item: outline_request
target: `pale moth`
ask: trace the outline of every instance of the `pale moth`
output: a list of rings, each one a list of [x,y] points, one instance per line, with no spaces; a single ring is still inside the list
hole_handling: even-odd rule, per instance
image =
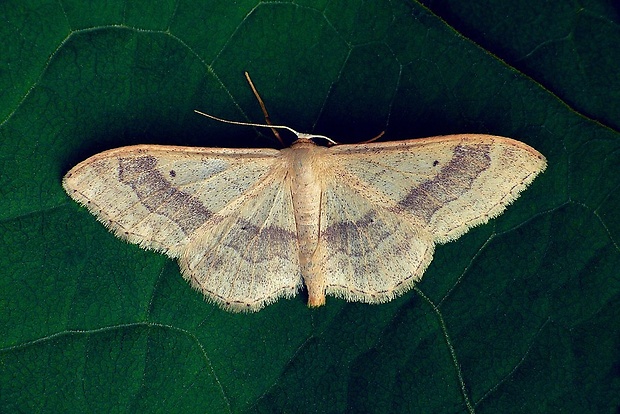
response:
[[[409,290],[422,276],[431,261],[435,245],[455,240],[469,229],[501,214],[546,167],[545,157],[526,144],[505,137],[475,134],[462,134],[389,142],[379,142],[323,147],[312,140],[323,136],[299,133],[288,127],[269,126],[293,131],[298,139],[287,149],[241,149],[143,145],[116,148],[92,156],[71,169],[63,179],[63,187],[72,198],[83,205],[120,238],[179,260],[182,275],[211,301],[230,311],[257,311],[281,297],[294,297],[303,285],[308,289],[308,306],[323,306],[327,295],[369,303],[384,303]]]

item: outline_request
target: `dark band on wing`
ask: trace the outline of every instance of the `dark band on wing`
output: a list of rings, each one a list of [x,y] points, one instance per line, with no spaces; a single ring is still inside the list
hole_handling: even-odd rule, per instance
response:
[[[200,201],[191,195],[176,189],[156,167],[158,162],[155,157],[146,155],[134,158],[119,158],[119,180],[132,188],[142,203],[150,212],[164,216],[178,225],[187,236],[207,221],[212,214]]]
[[[249,263],[259,263],[265,261],[269,261],[277,257],[283,259],[290,260],[290,256],[296,254],[294,250],[291,249],[290,244],[296,242],[296,235],[290,231],[280,227],[272,226],[259,227],[243,219],[238,219],[234,224],[229,237],[221,241],[225,245],[235,250],[243,260]]]
[[[356,221],[345,221],[334,223],[326,228],[321,237],[333,248],[351,256],[358,257],[366,256],[368,251],[374,251],[377,245],[381,244],[390,234],[387,227],[379,220],[374,212],[369,212],[360,219]]]
[[[398,203],[397,210],[405,210],[429,222],[434,213],[446,204],[457,199],[472,188],[474,180],[484,171],[489,168],[491,161],[489,144],[466,145],[461,144],[456,147],[452,158],[439,172],[435,177],[412,189],[406,197]]]

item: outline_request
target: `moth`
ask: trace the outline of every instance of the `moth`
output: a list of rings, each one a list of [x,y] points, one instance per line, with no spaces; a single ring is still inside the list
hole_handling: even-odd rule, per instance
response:
[[[242,149],[146,145],[121,147],[97,154],[76,165],[64,176],[62,184],[68,194],[92,213],[119,238],[177,259],[183,276],[209,300],[230,311],[257,311],[281,297],[293,298],[304,284],[307,289],[309,307],[322,306],[328,295],[369,303],[384,303],[409,290],[421,278],[432,259],[435,245],[455,240],[470,229],[500,215],[546,167],[545,157],[528,145],[509,138],[491,135],[463,134],[389,142],[320,146],[313,141],[319,136],[294,132],[298,138],[290,147],[280,150],[266,148]]]

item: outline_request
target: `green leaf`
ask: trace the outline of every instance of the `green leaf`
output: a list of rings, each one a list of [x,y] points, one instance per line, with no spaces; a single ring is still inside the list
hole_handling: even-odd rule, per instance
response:
[[[5,412],[524,412],[615,412],[620,406],[620,168],[619,9],[610,2],[589,0],[581,3],[476,1],[469,2],[347,1],[108,1],[104,2],[13,0],[0,3],[0,163],[0,411]],[[63,192],[61,178],[74,164],[102,150],[138,143],[238,147],[279,147],[268,131],[217,123],[192,113],[194,109],[235,120],[261,122],[262,114],[242,74],[248,70],[276,122],[346,142],[366,141],[385,129],[384,141],[464,132],[497,134],[525,141],[548,157],[549,169],[500,217],[437,249],[433,263],[416,289],[385,305],[366,305],[329,298],[326,308],[307,309],[303,294],[291,300],[282,300],[255,314],[230,314],[208,303],[181,278],[176,262],[120,241]]]

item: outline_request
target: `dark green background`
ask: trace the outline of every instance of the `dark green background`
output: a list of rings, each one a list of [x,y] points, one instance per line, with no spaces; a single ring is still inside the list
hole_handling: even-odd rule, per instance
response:
[[[139,1],[12,1],[0,2],[0,392],[0,412],[415,412],[436,413],[481,412],[616,412],[620,403],[620,52],[620,8],[615,1],[348,1]],[[242,75],[248,69],[276,121],[302,131],[328,135],[341,142],[360,142],[386,130],[385,141],[464,132],[504,135],[527,142],[548,157],[549,169],[500,217],[439,249],[419,288],[386,305],[365,305],[329,298],[326,308],[307,310],[304,296],[280,301],[256,314],[229,314],[206,302],[182,280],[176,262],[118,240],[61,190],[61,176],[76,163],[102,150],[137,143],[241,147],[279,147],[269,132],[217,123],[192,113],[194,108],[237,120],[263,121],[260,110]]]

